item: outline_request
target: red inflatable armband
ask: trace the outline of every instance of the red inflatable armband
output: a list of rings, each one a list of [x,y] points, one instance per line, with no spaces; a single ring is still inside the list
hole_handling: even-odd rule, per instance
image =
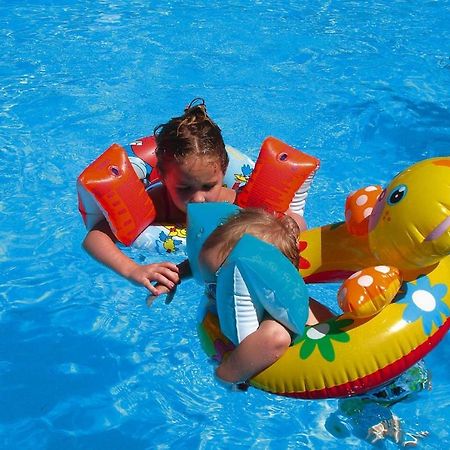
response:
[[[156,141],[155,136],[150,136],[141,138],[130,144],[131,149],[135,155],[147,163],[147,164],[153,168],[147,178],[150,183],[154,183],[160,180],[160,176],[158,171],[156,167],[157,163],[156,152]]]
[[[318,159],[300,151],[273,137],[268,137],[263,142],[259,155],[252,173],[247,183],[237,195],[236,204],[241,207],[260,207],[279,212],[286,212],[295,194],[306,180],[316,171],[320,163]]]
[[[123,148],[117,144],[113,144],[81,173],[77,181],[79,208],[88,229],[92,227],[98,219],[98,207],[107,220],[114,234],[120,242],[129,246],[143,230],[154,220],[156,213],[153,203],[145,190],[143,185],[136,175]],[[90,215],[95,216],[94,220]]]

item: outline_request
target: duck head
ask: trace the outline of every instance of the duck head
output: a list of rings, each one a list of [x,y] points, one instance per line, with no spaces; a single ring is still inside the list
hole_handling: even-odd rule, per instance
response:
[[[395,266],[401,270],[415,270],[432,266],[450,253],[450,157],[440,157],[424,160],[415,164],[397,175],[379,197],[376,205],[369,219],[369,243],[371,250],[380,262]]]

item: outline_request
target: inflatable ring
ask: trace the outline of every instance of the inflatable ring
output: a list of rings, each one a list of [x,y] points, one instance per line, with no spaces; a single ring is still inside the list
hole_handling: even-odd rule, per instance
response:
[[[297,398],[316,399],[364,394],[394,379],[426,355],[443,339],[450,325],[450,156],[425,160],[410,167],[395,177],[385,190],[372,186],[350,195],[347,204],[346,221],[309,230],[301,234],[301,253],[300,272],[306,282],[334,282],[350,276],[339,293],[339,300],[345,311],[342,315],[305,328],[304,332],[295,338],[292,345],[277,362],[248,381],[252,386],[276,394]],[[213,308],[209,307],[202,314],[199,330],[202,345],[207,354],[219,362],[234,346],[221,333],[217,316]]]
[[[77,181],[79,210],[88,231],[105,217],[118,241],[127,246],[131,245],[162,254],[185,254],[185,244],[186,233],[185,224],[154,224],[155,210],[147,191],[159,183],[160,179],[156,166],[155,150],[156,146],[154,137],[150,136],[131,143],[131,156],[119,144],[113,144],[80,174]],[[302,216],[308,191],[315,172],[320,165],[317,159],[294,148],[273,137],[268,137],[263,142],[256,163],[236,149],[230,146],[226,146],[230,161],[224,179],[224,185],[238,191],[236,203],[240,206],[259,206],[283,212],[289,208]]]

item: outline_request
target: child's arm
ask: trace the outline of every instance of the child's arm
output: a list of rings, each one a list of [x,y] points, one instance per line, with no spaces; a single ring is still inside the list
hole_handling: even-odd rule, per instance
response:
[[[282,356],[291,343],[291,337],[289,331],[282,325],[278,322],[272,319],[265,319],[261,323],[258,329],[246,337],[229,355],[216,369],[216,376],[222,381],[230,383],[238,383],[243,382],[260,372],[274,363]],[[309,316],[307,321],[307,325],[313,325],[330,319],[335,316],[328,308],[310,297],[310,303]]]
[[[175,264],[168,262],[140,265],[125,255],[116,245],[116,239],[111,231],[109,226],[105,220],[89,231],[84,240],[83,245],[84,249],[96,260],[113,270],[120,275],[134,283],[142,285],[148,289],[152,294],[157,295],[161,293],[159,289],[150,283],[155,281],[162,286],[170,290],[179,282],[178,268]]]
[[[267,368],[275,362],[282,356],[289,346],[291,342],[291,337],[287,329],[278,322],[272,319],[267,319],[262,321],[258,329],[246,337],[229,355],[216,369],[216,375],[220,380],[232,383],[237,383],[244,382],[256,374]]]

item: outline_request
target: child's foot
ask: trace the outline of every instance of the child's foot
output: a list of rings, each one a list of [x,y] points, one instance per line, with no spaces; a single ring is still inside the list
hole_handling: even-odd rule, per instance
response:
[[[391,438],[398,445],[402,440],[402,435],[403,435],[399,418],[394,415],[392,419],[384,420],[373,426],[368,429],[367,438],[372,445],[380,440],[383,440],[387,438]]]

